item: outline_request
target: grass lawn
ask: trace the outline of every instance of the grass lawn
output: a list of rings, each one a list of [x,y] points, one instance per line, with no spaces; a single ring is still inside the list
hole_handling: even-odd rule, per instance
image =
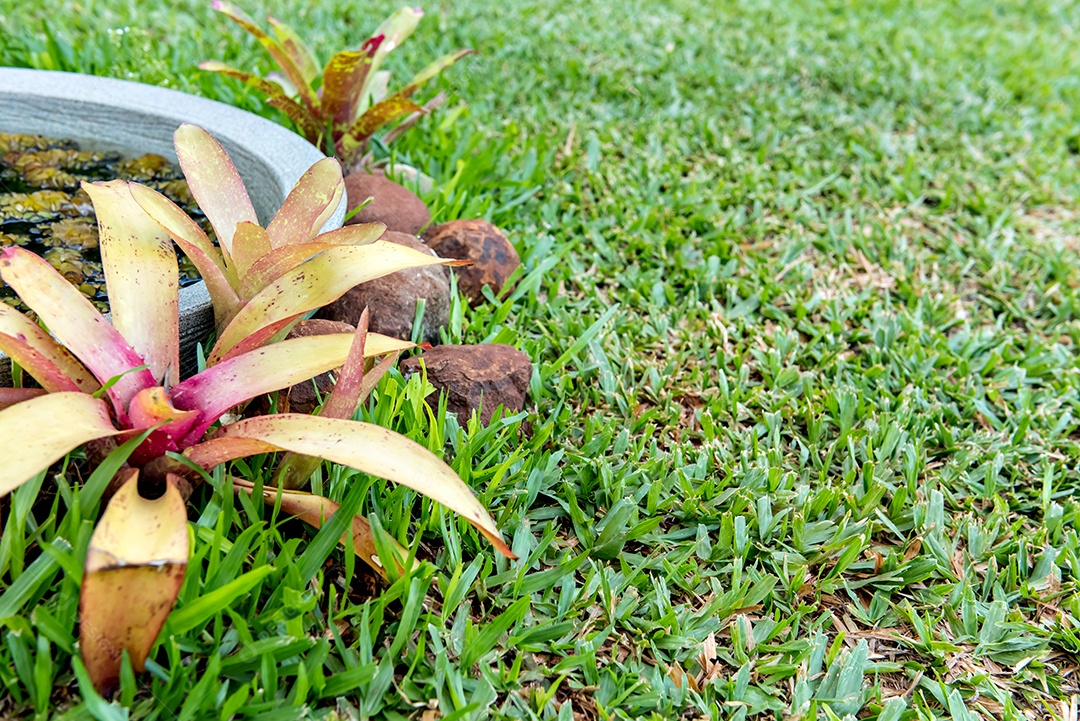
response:
[[[219,487],[203,487],[191,503],[192,560],[178,603],[145,675],[127,678],[112,705],[86,691],[74,646],[81,561],[97,511],[68,479],[23,485],[5,510],[0,543],[0,718],[122,719],[635,719],[1075,719],[1080,691],[1078,566],[1080,251],[1080,6],[1053,2],[886,2],[462,0],[435,6],[392,63],[401,79],[441,52],[468,45],[481,50],[440,79],[452,101],[398,146],[398,154],[442,183],[429,200],[438,220],[481,216],[506,229],[522,254],[527,273],[508,298],[454,314],[448,341],[513,343],[536,363],[527,411],[484,429],[424,413],[420,381],[388,376],[365,414],[442,452],[490,509],[521,561],[506,562],[467,523],[383,482],[331,467],[315,485],[377,521],[427,562],[384,588],[328,537]],[[85,0],[50,3],[0,0],[0,64],[84,71],[175,87],[280,118],[238,83],[195,70],[204,58],[270,70],[258,44],[203,3]],[[322,56],[360,42],[395,5],[337,0],[303,3],[241,2],[254,16],[271,12],[294,24]],[[258,458],[234,471],[255,479],[273,467]]]

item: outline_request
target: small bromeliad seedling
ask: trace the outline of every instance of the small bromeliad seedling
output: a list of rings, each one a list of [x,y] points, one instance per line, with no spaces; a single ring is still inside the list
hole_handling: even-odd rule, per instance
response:
[[[275,36],[269,35],[241,10],[231,3],[216,1],[212,5],[257,38],[272,56],[282,72],[265,78],[242,71],[217,61],[207,61],[199,65],[201,69],[222,73],[242,80],[265,95],[269,104],[285,113],[308,140],[339,160],[350,170],[357,169],[374,134],[386,125],[406,116],[414,119],[427,112],[440,102],[438,98],[422,107],[410,99],[426,83],[473,50],[466,49],[455,51],[441,57],[423,69],[402,90],[388,94],[389,72],[378,70],[385,57],[414,31],[423,15],[419,8],[401,8],[382,23],[360,49],[343,51],[334,55],[321,71],[314,55],[292,28],[277,19],[269,18]],[[398,128],[406,129],[412,121],[407,118]],[[397,127],[391,133],[399,135]]]
[[[188,553],[184,491],[198,472],[252,454],[287,452],[285,466],[310,468],[303,458],[325,459],[407,485],[463,515],[504,554],[513,557],[485,509],[456,474],[426,448],[384,428],[349,420],[364,393],[364,358],[396,353],[411,344],[366,332],[365,322],[355,332],[272,341],[325,297],[334,298],[366,278],[443,260],[368,237],[358,246],[345,233],[332,242],[316,233],[340,194],[340,171],[335,160],[308,171],[266,230],[256,225],[247,195],[224,151],[203,131],[186,125],[177,132],[178,149],[188,180],[219,235],[221,250],[189,230],[196,225],[168,200],[139,184],[116,181],[83,185],[95,204],[113,324],[43,259],[19,247],[0,251],[0,276],[37,315],[49,332],[14,309],[0,303],[0,349],[41,385],[40,389],[0,389],[0,495],[10,492],[82,444],[144,436],[115,480],[119,486],[90,542],[82,590],[80,643],[86,667],[98,689],[116,684],[124,650],[139,671],[180,590]],[[206,270],[220,332],[207,369],[185,380],[179,378],[178,269],[171,236]],[[227,412],[257,396],[285,388],[341,366],[341,380],[320,416],[281,414],[228,422],[208,434]],[[335,507],[325,498],[284,490],[283,507],[318,526]],[[154,500],[139,493],[140,483],[164,492]],[[370,565],[373,543],[360,544]],[[338,178],[328,188],[319,177]],[[367,527],[354,522],[354,536]]]

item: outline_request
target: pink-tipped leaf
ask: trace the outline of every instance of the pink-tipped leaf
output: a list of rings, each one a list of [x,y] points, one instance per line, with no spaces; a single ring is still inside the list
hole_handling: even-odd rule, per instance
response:
[[[193,197],[214,228],[227,262],[231,259],[233,238],[237,223],[246,222],[258,224],[258,219],[239,174],[224,148],[206,131],[200,127],[185,123],[174,132],[174,143],[178,158]]]
[[[223,331],[208,359],[211,364],[217,363],[236,346],[259,330],[331,303],[357,284],[407,268],[437,264],[454,265],[456,261],[443,260],[407,247],[383,241],[378,241],[365,245],[335,247],[313,257],[276,279],[249,301]]]
[[[353,421],[292,414],[248,418],[218,430],[218,437],[247,438],[266,442],[281,450],[318,457],[405,485],[460,514],[476,527],[502,553],[509,558],[516,558],[503,541],[494,522],[470,490],[448,466],[424,447],[383,427]]]
[[[332,390],[319,412],[322,417],[350,419],[357,409],[364,380],[368,340],[369,312],[366,307],[361,314],[347,354]],[[371,340],[373,345],[378,342],[378,338],[373,336]],[[372,352],[370,356],[383,355],[382,353]]]
[[[145,364],[144,360],[83,294],[40,257],[21,248],[13,247],[0,251],[0,276],[41,319],[57,339],[89,369],[102,385],[114,377],[120,378],[106,391],[122,421],[129,400],[141,389],[158,385],[150,370],[132,370]]]
[[[312,165],[300,178],[266,229],[271,247],[279,248],[285,245],[306,243],[316,236],[325,221],[327,211],[333,213],[344,192],[344,187],[340,163],[332,158],[325,158]]]
[[[20,347],[0,345],[0,350],[6,353],[49,391],[75,390],[91,393],[100,388],[100,384],[88,370],[68,350],[58,343],[43,329],[24,315],[6,304],[0,303],[0,334],[11,337]],[[22,355],[24,347],[35,354],[32,360],[29,353]],[[75,386],[69,386],[65,379]]]
[[[377,70],[388,54],[396,48],[416,30],[424,14],[420,8],[403,7],[396,11],[379,25],[373,34],[374,37],[383,36],[383,40],[373,57],[372,70]]]
[[[113,426],[107,404],[91,395],[75,392],[58,392],[27,399],[0,411],[0,458],[5,459],[0,466],[0,496],[5,495],[79,446],[91,440],[115,435],[120,432]]]
[[[144,360],[155,379],[167,385],[179,382],[179,321],[178,300],[179,282],[177,261],[170,236],[134,200],[125,181],[115,180],[104,183],[82,183],[82,187],[92,200],[99,227],[99,243],[110,305],[112,324]]]
[[[353,334],[343,333],[292,338],[257,349],[212,366],[174,387],[171,392],[172,403],[179,409],[199,411],[199,420],[192,428],[184,442],[187,446],[199,440],[209,426],[231,408],[255,397],[303,382],[342,365],[348,357],[353,340]],[[414,346],[405,341],[373,334],[366,348],[370,357],[398,352]]]
[[[0,333],[0,352],[4,353],[25,372],[27,373],[49,392],[80,392],[80,388],[49,359],[23,341],[4,333]]]

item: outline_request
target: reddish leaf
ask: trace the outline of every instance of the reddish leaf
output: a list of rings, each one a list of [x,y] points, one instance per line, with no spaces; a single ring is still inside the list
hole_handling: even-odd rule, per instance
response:
[[[269,345],[221,362],[182,382],[171,390],[172,401],[178,408],[200,412],[199,422],[193,426],[184,443],[188,445],[199,440],[207,428],[229,409],[255,397],[305,381],[345,363],[353,338],[352,334],[344,333],[293,338]],[[384,336],[373,336],[367,352],[373,356],[399,351],[413,344]]]
[[[275,280],[251,299],[222,332],[208,359],[210,365],[219,362],[237,346],[257,336],[260,330],[274,326],[281,328],[299,315],[332,302],[357,284],[406,268],[437,264],[452,265],[454,261],[446,261],[407,247],[381,241],[365,245],[334,247],[308,260]],[[265,343],[271,336],[259,340]]]
[[[40,326],[7,304],[0,303],[0,332],[22,345],[0,345],[1,349],[49,391],[76,390],[91,393],[99,389],[101,385],[88,370],[68,350],[58,343]],[[21,354],[24,346],[36,353],[32,358]],[[71,381],[75,387],[71,388],[61,379],[53,377],[55,373]]]
[[[197,465],[208,471],[228,461],[260,454],[275,452],[277,448],[271,444],[258,440],[246,438],[215,438],[190,446],[183,451],[183,455]]]
[[[155,458],[163,456],[167,451],[177,452],[183,449],[182,441],[191,428],[200,419],[197,411],[176,409],[167,392],[162,386],[143,390],[133,398],[129,408],[130,427],[134,430],[127,435],[132,435],[159,424],[164,424],[152,432],[145,441],[136,448],[131,457],[132,465],[140,466]]]
[[[0,350],[41,385],[48,392],[79,392],[81,389],[49,359],[26,343],[12,336],[0,332]]]
[[[313,113],[317,111],[319,102],[310,87],[305,75],[292,56],[282,45],[256,25],[252,19],[232,3],[215,0],[211,5],[217,10],[223,13],[255,37],[270,54],[284,74],[296,89],[307,108]]]
[[[218,355],[212,352],[207,361],[208,366],[213,366],[257,349],[269,343],[276,337],[280,335],[283,337],[291,326],[302,318],[303,313],[296,313],[272,322],[250,333],[234,346]]]
[[[509,558],[516,558],[503,541],[493,521],[469,489],[449,467],[424,447],[387,429],[367,423],[293,414],[281,414],[242,420],[221,428],[216,437],[248,438],[269,443],[281,450],[318,457],[406,485],[462,515],[493,543],[498,550]]]
[[[139,390],[159,384],[148,370],[132,371],[145,361],[100,313],[84,295],[40,257],[21,248],[11,247],[0,252],[0,276],[42,320],[60,342],[85,364],[102,384],[117,376],[117,382],[107,391],[122,422],[128,402]]]
[[[375,55],[385,37],[378,35],[366,41],[360,50],[339,52],[330,59],[323,71],[323,82],[321,94],[323,117],[332,122],[335,127],[346,127],[355,120],[366,84],[366,80]]]
[[[398,93],[378,103],[369,109],[347,129],[335,127],[335,135],[342,134],[335,139],[337,154],[344,164],[350,167],[361,157],[371,136],[383,126],[401,117],[420,110],[421,106]]]
[[[285,113],[296,125],[302,135],[310,142],[318,146],[324,132],[315,115],[308,107],[289,98],[280,86],[271,81],[253,74],[242,71],[217,61],[205,61],[198,66],[201,70],[220,73],[238,79],[265,95],[269,105]]]
[[[330,418],[351,418],[357,409],[364,379],[365,349],[369,318],[368,308],[365,308],[362,312],[347,356],[332,390],[329,396],[318,411],[318,415]],[[305,484],[322,460],[317,458],[286,453],[281,460],[275,475],[276,485],[286,488],[297,488]]]
[[[193,197],[214,228],[227,263],[231,262],[233,239],[237,224],[243,222],[258,224],[258,219],[239,174],[224,148],[206,131],[200,127],[185,123],[174,132],[174,143],[178,158]]]
[[[50,392],[42,388],[0,388],[0,411],[11,406],[49,393]]]

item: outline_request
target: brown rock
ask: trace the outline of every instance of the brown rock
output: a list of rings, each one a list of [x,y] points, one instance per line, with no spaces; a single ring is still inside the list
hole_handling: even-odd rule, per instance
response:
[[[371,196],[371,201],[348,220],[346,224],[356,224],[378,222],[385,224],[388,229],[416,236],[431,220],[430,212],[421,199],[413,192],[380,174],[370,174],[362,172],[353,172],[344,179],[350,211]]]
[[[448,409],[457,415],[463,426],[475,411],[479,410],[482,424],[489,424],[494,412],[500,405],[506,410],[504,415],[516,413],[523,408],[532,373],[532,362],[526,354],[508,345],[498,344],[448,345],[436,347],[418,356],[407,359],[400,364],[401,372],[407,376],[419,371],[421,360],[425,364],[429,381],[438,389],[448,392]],[[437,403],[437,398],[429,398],[429,402]]]
[[[313,380],[307,380],[279,392],[277,410],[281,413],[295,413],[311,415],[320,404],[320,397],[324,402],[327,395],[333,390],[334,384],[331,374],[337,375],[341,369],[335,369],[317,376]],[[288,334],[287,339],[317,335],[340,333],[355,333],[355,326],[346,323],[317,319],[310,319],[299,322]],[[268,402],[263,412],[269,412]],[[318,395],[314,392],[317,385]]]
[[[500,292],[511,274],[521,263],[515,248],[497,227],[484,220],[456,220],[430,227],[423,235],[425,241],[440,257],[472,261],[473,265],[455,269],[458,279],[458,286],[474,307],[483,301],[482,287],[487,284],[496,295]]]
[[[336,301],[324,307],[318,314],[320,318],[353,324],[357,323],[364,308],[368,306],[370,313],[369,331],[406,340],[410,340],[417,301],[424,298],[425,302],[421,340],[434,344],[440,342],[439,330],[448,324],[450,303],[449,290],[450,286],[448,269],[444,266],[434,265],[404,270],[357,285]],[[397,232],[387,231],[381,239],[403,245],[432,255],[436,254],[416,237]]]

